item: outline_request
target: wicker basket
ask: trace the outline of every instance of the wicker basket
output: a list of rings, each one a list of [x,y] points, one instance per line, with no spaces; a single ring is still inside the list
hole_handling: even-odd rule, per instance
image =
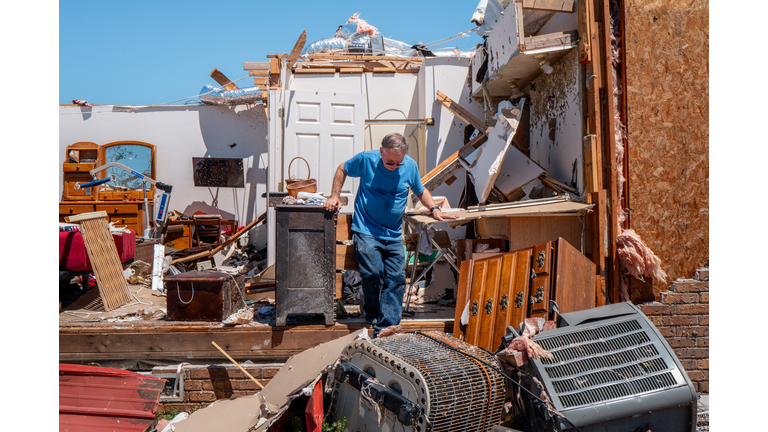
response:
[[[306,192],[313,193],[317,191],[317,184],[315,179],[308,179],[292,183],[287,185],[286,188],[290,196],[296,198],[299,192]]]
[[[290,185],[301,181],[310,179],[311,175],[311,172],[310,167],[308,163],[304,158],[300,157],[294,157],[289,164],[288,172],[289,176],[285,179],[285,183],[286,185]],[[300,159],[304,161],[307,166],[308,173],[307,178],[308,179],[301,179],[292,177],[290,173],[291,171],[291,166],[296,159]]]

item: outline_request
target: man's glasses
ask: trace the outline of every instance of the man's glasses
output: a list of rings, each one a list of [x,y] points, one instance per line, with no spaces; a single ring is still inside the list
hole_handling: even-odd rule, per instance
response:
[[[385,165],[398,167],[404,165],[404,163],[386,162],[384,162]]]

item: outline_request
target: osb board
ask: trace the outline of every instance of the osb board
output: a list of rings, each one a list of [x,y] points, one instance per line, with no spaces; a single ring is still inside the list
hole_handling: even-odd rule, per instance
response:
[[[662,261],[662,267],[670,278],[666,284],[654,283],[655,297],[677,278],[693,278],[696,270],[708,261],[709,238],[708,211],[709,202],[708,111],[709,51],[708,2],[704,0],[673,2],[657,0],[627,0],[625,4],[628,153],[630,223],[632,227]]]
[[[583,217],[575,216],[552,216],[548,217],[509,217],[509,242],[508,251],[515,251],[526,248],[532,247],[537,244],[552,240],[556,240],[559,236],[563,238],[577,249],[581,250],[582,224]]]

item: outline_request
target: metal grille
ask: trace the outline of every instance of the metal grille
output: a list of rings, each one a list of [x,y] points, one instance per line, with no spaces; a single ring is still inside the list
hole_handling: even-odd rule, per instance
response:
[[[427,419],[433,431],[487,431],[494,425],[500,423],[505,392],[504,376],[482,363],[487,363],[500,370],[500,365],[494,357],[486,352],[443,333],[437,332],[430,332],[425,334],[454,346],[481,360],[482,362],[448,348],[443,344],[418,333],[399,334],[389,337],[375,339],[369,343],[379,350],[376,355],[380,362],[391,367],[399,367],[401,362],[406,363],[419,372],[424,379],[426,390],[422,389],[423,397],[416,402],[425,412],[428,405]],[[411,372],[411,378],[419,375]],[[417,386],[421,384],[417,378]]]
[[[537,337],[536,342],[553,354],[555,360],[542,360],[544,372],[551,380],[556,394],[564,408],[571,408],[610,401],[671,387],[680,384],[671,372],[673,368],[667,364],[642,326],[635,319],[602,326],[590,328],[550,337]]]

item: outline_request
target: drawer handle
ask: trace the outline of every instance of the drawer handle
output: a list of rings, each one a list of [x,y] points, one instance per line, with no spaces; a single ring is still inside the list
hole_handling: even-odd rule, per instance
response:
[[[536,290],[536,294],[534,298],[536,303],[542,303],[543,301],[544,292],[543,291],[543,286],[539,286]]]
[[[515,302],[517,308],[521,308],[523,304],[523,293],[519,291],[516,297]]]
[[[499,305],[501,308],[501,310],[506,310],[508,306],[508,294],[504,294],[502,297],[501,301],[500,299]]]
[[[493,300],[492,298],[488,298],[486,304],[484,307],[486,314],[491,314],[493,307]]]
[[[544,251],[540,251],[536,260],[537,263],[539,268],[542,268],[544,264],[545,260],[545,253]]]
[[[476,316],[478,312],[478,301],[474,301],[472,305],[471,310],[472,316]]]

